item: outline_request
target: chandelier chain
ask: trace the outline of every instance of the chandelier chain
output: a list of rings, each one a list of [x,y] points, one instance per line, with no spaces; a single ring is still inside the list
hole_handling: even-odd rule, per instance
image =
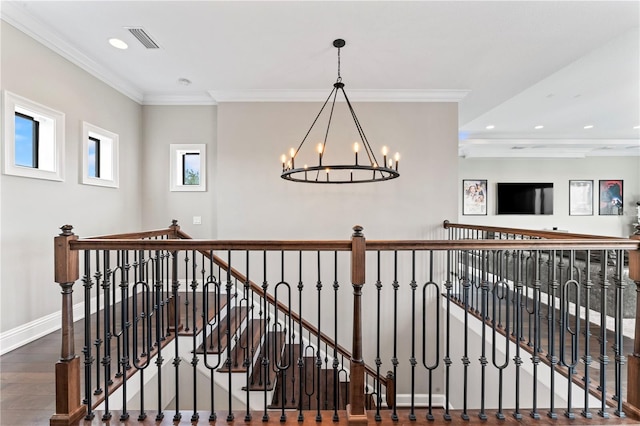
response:
[[[341,48],[338,48],[338,58],[337,62],[338,66],[337,71],[337,82],[341,82],[342,81],[341,74],[341,59],[340,54]]]

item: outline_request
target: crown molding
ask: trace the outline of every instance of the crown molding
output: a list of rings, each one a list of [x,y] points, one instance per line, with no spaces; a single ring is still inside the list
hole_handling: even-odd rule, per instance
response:
[[[145,94],[141,105],[155,105],[159,106],[164,105],[168,106],[171,105],[179,106],[192,105],[200,105],[204,106],[217,105],[216,100],[212,98],[207,92],[203,93],[189,94],[152,94],[154,93]]]
[[[349,100],[356,102],[459,102],[471,91],[467,90],[349,90]],[[240,90],[220,91],[212,90],[208,92],[218,103],[223,102],[321,102],[326,100],[329,92],[325,90]]]
[[[0,19],[11,25],[87,72],[137,103],[141,103],[143,99],[143,94],[140,90],[125,79],[101,65],[70,44],[49,28],[44,23],[33,16],[26,10],[24,5],[9,1],[3,1],[0,11]]]

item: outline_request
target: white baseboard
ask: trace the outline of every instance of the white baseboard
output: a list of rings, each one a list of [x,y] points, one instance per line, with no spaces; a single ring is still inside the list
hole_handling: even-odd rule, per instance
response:
[[[61,324],[62,312],[60,310],[7,331],[0,334],[0,355],[4,354],[53,332],[57,330],[61,329]],[[84,301],[73,306],[73,318],[76,320],[84,318]]]

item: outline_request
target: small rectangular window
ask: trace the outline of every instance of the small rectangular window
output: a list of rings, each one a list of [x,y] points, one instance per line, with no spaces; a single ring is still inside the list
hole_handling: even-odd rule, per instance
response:
[[[206,144],[170,144],[170,191],[183,191],[187,192],[206,191]]]
[[[3,101],[2,124],[0,128],[3,135],[3,174],[31,178],[58,181],[64,181],[64,156],[65,114],[2,89]]]
[[[82,144],[83,156],[83,162],[82,166],[83,170],[82,179],[83,184],[107,187],[118,188],[119,184],[119,167],[118,163],[119,141],[119,136],[115,133],[86,122],[82,122],[83,146]]]
[[[184,153],[182,157],[182,165],[183,185],[200,185],[200,153]]]
[[[23,167],[38,168],[38,160],[39,122],[30,116],[16,111],[15,114],[15,165]]]
[[[96,138],[90,136],[88,142],[88,176],[95,178],[100,178],[100,140]]]

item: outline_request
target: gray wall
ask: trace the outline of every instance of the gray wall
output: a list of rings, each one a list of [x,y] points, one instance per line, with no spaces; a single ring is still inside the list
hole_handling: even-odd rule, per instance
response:
[[[218,163],[216,169],[218,186],[218,238],[267,239],[342,239],[350,237],[352,225],[363,225],[366,237],[370,239],[409,238],[426,238],[440,235],[442,220],[456,217],[457,199],[445,194],[456,194],[457,158],[457,103],[362,103],[353,105],[380,161],[379,151],[384,144],[393,152],[400,151],[400,178],[383,183],[347,185],[317,185],[288,182],[280,178],[281,165],[280,155],[299,144],[320,107],[318,103],[226,103],[218,106]],[[341,111],[336,111],[331,130],[327,159],[331,150],[344,150],[344,158],[352,159],[351,144],[357,140],[354,123]],[[297,166],[317,160],[317,153],[297,161]],[[313,150],[321,138],[310,139],[304,146]]]
[[[640,157],[589,157],[582,159],[565,159],[511,158],[489,159],[460,159],[458,163],[460,180],[456,193],[462,200],[462,179],[488,179],[487,216],[462,216],[462,201],[459,202],[459,221],[463,223],[535,229],[550,229],[554,227],[571,232],[626,237],[633,233],[632,223],[636,221],[636,202],[640,202]],[[496,215],[496,182],[554,182],[554,214],[538,216],[525,215]],[[624,216],[598,216],[598,180],[623,179]],[[594,216],[569,216],[569,180],[594,180]]]
[[[143,164],[141,169],[142,183],[142,219],[145,229],[163,228],[170,225],[172,219],[177,219],[185,231],[195,238],[216,238],[216,203],[217,189],[215,172],[217,159],[216,150],[217,106],[144,106],[142,114],[143,138]],[[170,178],[169,172],[170,156],[170,144],[206,144],[207,154],[207,192],[169,192]],[[193,216],[201,216],[202,225],[193,225]]]
[[[141,109],[139,105],[1,20],[1,88],[65,113],[65,181],[58,182],[1,175],[0,216],[0,313],[1,317],[0,331],[4,332],[60,310],[60,288],[53,280],[53,237],[60,232],[58,228],[64,224],[72,224],[79,235],[86,236],[117,232],[139,230],[141,226],[140,201],[140,163]],[[120,138],[120,189],[80,185],[81,162],[81,124],[83,120],[118,134]],[[76,287],[75,302],[80,299],[81,294]]]

